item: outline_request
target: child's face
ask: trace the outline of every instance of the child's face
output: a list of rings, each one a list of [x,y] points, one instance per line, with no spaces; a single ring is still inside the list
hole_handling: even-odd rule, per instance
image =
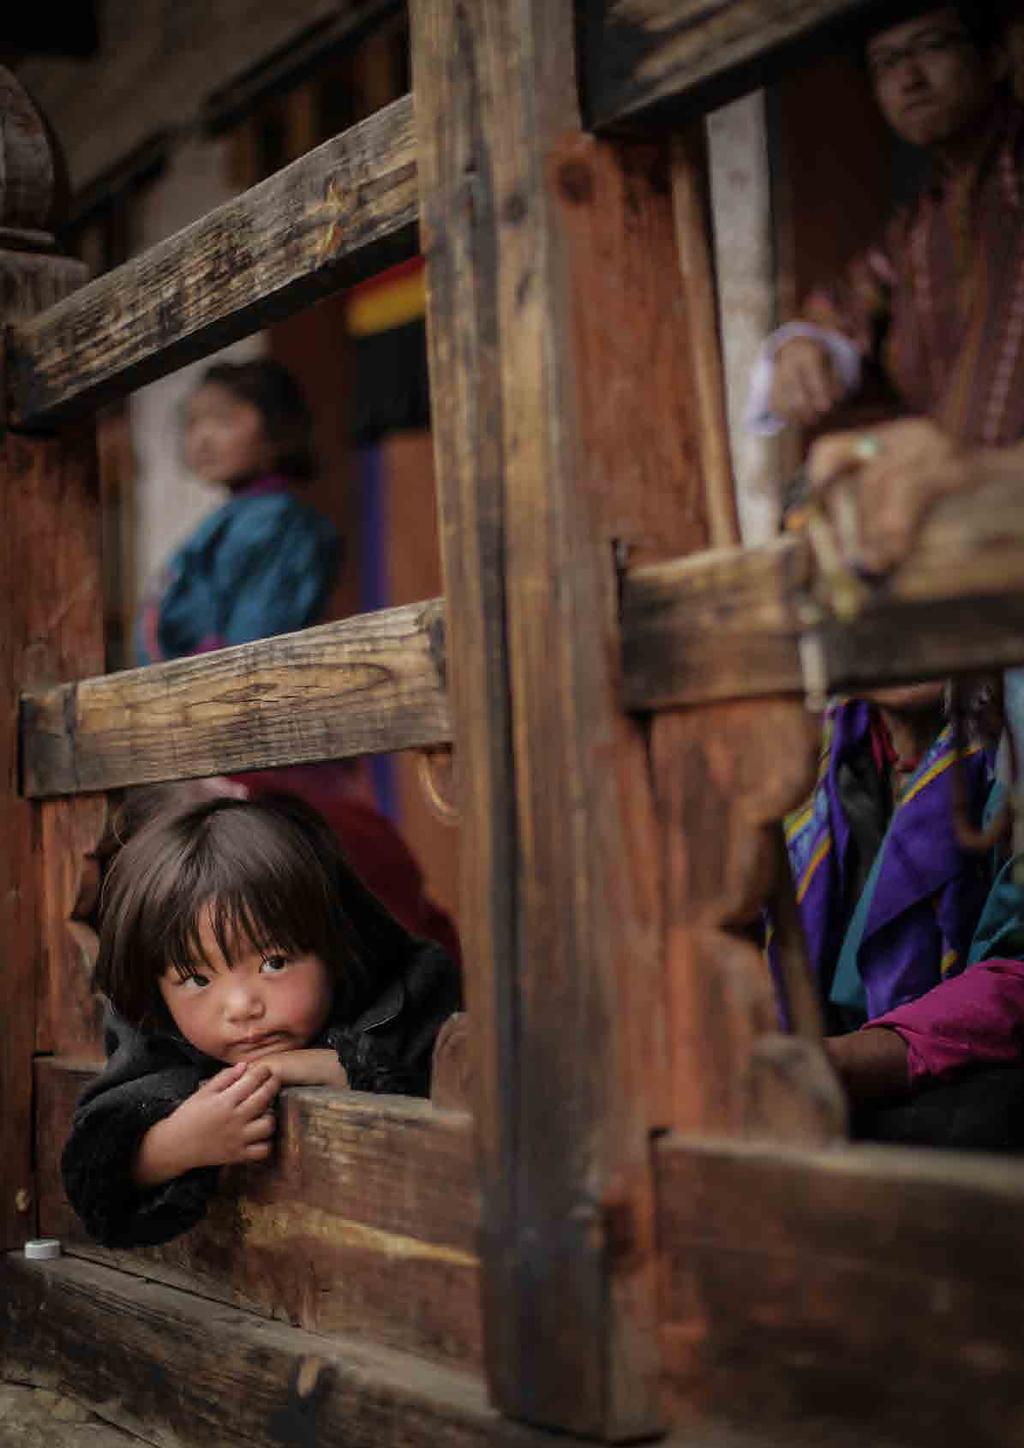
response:
[[[272,470],[275,460],[274,451],[259,410],[219,383],[210,382],[199,387],[189,401],[186,421],[185,452],[188,466],[203,479],[212,484],[230,485]]]
[[[160,993],[182,1035],[207,1055],[230,1064],[256,1060],[279,1052],[303,1048],[320,1033],[328,1017],[332,995],[329,971],[316,955],[288,956],[284,953],[256,951],[246,942],[226,959],[218,947],[207,908],[200,924],[200,940],[210,965],[201,964],[195,977],[181,980],[173,965],[159,978]]]

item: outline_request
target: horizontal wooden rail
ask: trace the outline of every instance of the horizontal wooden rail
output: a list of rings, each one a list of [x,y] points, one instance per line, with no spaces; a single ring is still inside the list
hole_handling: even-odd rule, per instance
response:
[[[914,554],[892,577],[864,593],[858,615],[842,623],[831,613],[805,539],[786,536],[762,548],[721,550],[633,570],[624,578],[622,620],[624,704],[633,712],[783,694],[827,694],[1024,663],[1024,488],[1006,482],[979,494],[950,500],[928,520]],[[22,769],[25,794],[43,797],[445,743],[452,737],[445,682],[443,601],[431,600],[185,660],[26,693],[22,701]]]
[[[228,1171],[201,1225],[162,1247],[112,1253],[89,1242],[63,1194],[59,1158],[77,1098],[98,1068],[55,1057],[36,1062],[40,1230],[65,1242],[70,1250],[137,1274],[290,1321],[320,1333],[343,1333],[473,1368],[480,1364],[481,1332],[476,1236],[479,1212],[469,1117],[416,1099],[302,1089],[288,1091],[280,1098],[277,1149],[268,1165]]]
[[[711,0],[587,0],[583,7],[583,78],[588,120],[597,128],[633,126],[661,111],[706,109],[774,77],[780,64],[793,58],[794,49],[822,32],[835,43],[833,27],[884,7],[873,0]]]
[[[698,1403],[707,1415],[775,1427],[775,1443],[835,1444],[848,1441],[839,1430],[856,1426],[864,1443],[926,1446],[941,1442],[989,1448],[1018,1441],[1024,1406],[1024,1354],[1018,1329],[1024,1296],[1024,1263],[1018,1246],[1024,1225],[1024,1165],[1017,1159],[864,1145],[819,1153],[665,1136],[656,1147],[659,1248],[663,1275],[663,1342],[668,1403],[682,1415]]]
[[[841,622],[835,615],[804,538],[787,536],[757,550],[728,549],[638,569],[628,575],[623,586],[623,676],[626,707],[636,710],[808,691],[817,696],[1024,663],[1024,483],[1002,483],[946,502],[927,519],[912,555],[891,576],[863,590],[856,615]]]
[[[44,797],[424,746],[449,741],[451,728],[444,682],[444,629],[441,603],[434,601],[379,612],[209,654],[64,685],[22,697],[22,790],[31,797]]]
[[[88,410],[111,396],[121,395],[315,301],[318,297],[415,253],[418,204],[411,98],[405,96],[121,267],[80,289],[65,301],[8,330],[8,416],[17,425],[35,426]]]
[[[665,1384],[671,1419],[692,1425],[686,1442],[755,1446],[867,1443],[996,1445],[1018,1441],[1024,1365],[1018,1322],[1024,1294],[1024,1164],[1015,1160],[865,1146],[813,1151],[667,1135],[653,1142]],[[37,1063],[40,1229],[65,1241],[68,1271],[100,1272],[75,1257],[122,1268],[121,1291],[146,1278],[147,1332],[169,1289],[188,1288],[188,1302],[229,1320],[225,1303],[246,1307],[258,1342],[271,1314],[321,1334],[317,1352],[326,1352],[334,1334],[475,1371],[481,1350],[476,1241],[479,1211],[469,1118],[416,1101],[305,1089],[282,1096],[279,1149],[270,1165],[228,1172],[203,1224],[164,1248],[111,1254],[86,1243],[62,1194],[58,1158],[74,1100],[96,1067],[43,1059]],[[75,1333],[76,1307],[57,1293],[44,1314],[17,1310],[7,1348],[48,1322],[50,1331]],[[751,1436],[696,1432],[694,1410],[713,1421],[736,1418]],[[208,1353],[192,1371],[197,1382],[218,1371]],[[100,1367],[96,1354],[78,1353],[66,1360]],[[10,1312],[17,1299],[12,1282],[4,1281]],[[126,1318],[136,1346],[139,1324]]]

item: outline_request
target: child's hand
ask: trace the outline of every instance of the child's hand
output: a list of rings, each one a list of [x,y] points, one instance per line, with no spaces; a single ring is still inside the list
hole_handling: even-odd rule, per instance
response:
[[[197,1167],[248,1163],[267,1159],[277,1122],[269,1107],[279,1089],[279,1080],[264,1062],[252,1064],[240,1063],[224,1069],[204,1084],[169,1116],[154,1126],[144,1135],[134,1164],[133,1178],[139,1186],[157,1186]]]
[[[347,1075],[333,1049],[305,1048],[296,1050],[281,1052],[262,1058],[261,1063],[271,1070],[280,1086],[299,1086],[322,1085],[344,1088],[348,1086]]]

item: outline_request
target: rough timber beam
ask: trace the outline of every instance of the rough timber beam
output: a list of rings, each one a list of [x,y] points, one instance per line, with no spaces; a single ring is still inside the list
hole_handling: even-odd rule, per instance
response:
[[[914,553],[891,579],[864,594],[862,611],[843,623],[815,598],[814,569],[805,541],[788,536],[759,549],[722,549],[629,570],[623,579],[621,608],[622,684],[625,706],[635,714],[734,699],[827,693],[1024,663],[1024,489],[1004,483],[983,493],[949,501],[928,520]],[[430,600],[192,659],[27,692],[22,698],[22,790],[31,797],[49,797],[207,774],[447,743],[453,737],[446,686],[444,601]]]
[[[33,426],[89,411],[105,399],[128,392],[414,252],[417,194],[410,97],[402,98],[136,258],[97,279],[36,317],[13,324],[7,332],[9,417],[18,425]]]
[[[22,790],[31,797],[47,797],[444,743],[451,737],[444,681],[444,628],[441,604],[435,601],[396,608],[190,658],[58,686],[22,696]]]
[[[846,29],[873,11],[885,11],[881,0],[701,0],[583,0],[581,26],[583,85],[587,120],[597,128],[636,127],[664,113],[705,110],[770,79],[804,47],[824,37],[835,43],[835,27]]]

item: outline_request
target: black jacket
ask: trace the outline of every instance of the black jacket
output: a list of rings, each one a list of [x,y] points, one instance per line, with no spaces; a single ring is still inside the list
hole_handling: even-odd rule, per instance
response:
[[[157,1245],[182,1233],[200,1221],[219,1177],[217,1167],[198,1168],[156,1188],[138,1188],[131,1179],[131,1166],[143,1136],[225,1065],[195,1049],[176,1029],[168,1014],[161,1028],[142,1032],[110,1010],[105,1021],[106,1069],[83,1091],[63,1154],[62,1169],[67,1196],[90,1236],[106,1247]],[[350,1023],[332,1019],[313,1046],[335,1048],[353,1089],[381,1093],[429,1094],[432,1047],[441,1023],[460,1006],[459,972],[439,945],[406,937],[408,944],[377,997]]]

